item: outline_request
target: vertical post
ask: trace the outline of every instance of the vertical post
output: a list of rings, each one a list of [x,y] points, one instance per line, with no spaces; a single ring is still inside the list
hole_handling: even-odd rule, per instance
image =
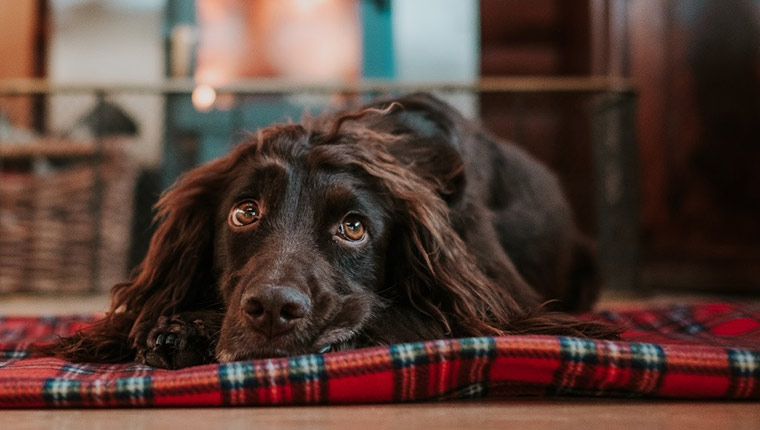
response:
[[[232,110],[231,129],[230,138],[227,144],[227,152],[229,152],[233,147],[239,143],[240,139],[244,136],[243,131],[243,125],[244,121],[243,116],[243,100],[245,99],[240,92],[229,93],[233,99]]]
[[[180,128],[177,123],[178,116],[183,114],[191,104],[190,95],[182,92],[165,91],[164,95],[164,127],[162,135],[162,142],[160,168],[161,189],[167,189],[187,167],[183,162],[187,159],[180,159],[187,151],[182,148],[182,143],[185,139]],[[165,67],[165,76],[170,77],[177,77],[172,75],[172,66],[171,62],[172,54],[171,34],[178,25],[192,26],[196,25],[196,1],[166,0],[164,12],[164,24],[165,56],[166,60]],[[189,75],[184,77],[188,78],[192,77],[195,66],[193,59],[191,61]],[[194,59],[197,53],[193,52],[190,58]]]
[[[91,279],[90,292],[96,292],[100,290],[101,264],[101,259],[107,257],[103,254],[102,243],[102,230],[103,226],[102,217],[103,213],[104,187],[103,171],[104,157],[103,139],[106,133],[106,126],[104,117],[105,91],[101,89],[96,91],[96,117],[95,136],[94,140],[95,150],[93,160],[93,188],[90,209],[93,220],[92,229],[93,227],[91,270]]]
[[[605,282],[611,289],[627,291],[637,291],[640,283],[640,230],[639,207],[638,160],[635,132],[636,97],[635,93],[625,93],[606,98],[592,117],[592,130],[595,176],[597,227],[597,237],[599,249],[599,261]]]
[[[505,93],[505,96],[512,98],[509,102],[509,118],[513,126],[513,132],[512,139],[513,141],[523,145],[527,144],[525,129],[525,120],[526,116],[525,114],[526,104],[524,98],[526,96],[524,92],[516,92],[512,93]]]

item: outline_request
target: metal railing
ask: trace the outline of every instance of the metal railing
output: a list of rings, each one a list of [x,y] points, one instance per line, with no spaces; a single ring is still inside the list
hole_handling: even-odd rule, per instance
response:
[[[28,125],[36,135],[38,145],[23,146],[0,137],[0,173],[17,163],[20,157],[61,159],[61,152],[85,151],[93,170],[89,209],[93,233],[91,246],[96,250],[103,248],[103,211],[111,179],[105,170],[109,140],[108,133],[96,132],[72,145],[70,137],[75,124],[54,124],[56,115],[69,113],[65,107],[50,108],[68,97],[87,96],[90,102],[77,104],[77,109],[87,109],[124,97],[160,99],[161,128],[152,138],[160,154],[158,166],[162,180],[151,186],[156,191],[147,197],[138,193],[137,219],[150,219],[149,204],[139,204],[141,198],[151,199],[181,172],[205,160],[224,153],[238,131],[266,125],[270,114],[280,108],[287,114],[292,113],[294,105],[282,101],[295,95],[326,96],[340,95],[342,99],[422,91],[466,96],[477,103],[478,98],[497,95],[507,101],[511,121],[515,122],[511,137],[530,149],[532,143],[524,125],[530,120],[532,99],[551,106],[553,100],[568,98],[581,109],[589,130],[594,179],[595,231],[601,264],[607,283],[616,288],[633,289],[638,285],[639,262],[638,173],[635,130],[636,90],[629,80],[600,77],[537,78],[533,77],[493,77],[471,82],[429,82],[359,81],[328,83],[310,83],[268,79],[245,80],[214,88],[217,97],[228,97],[227,107],[203,113],[192,108],[191,97],[198,83],[184,79],[172,79],[153,85],[112,84],[102,85],[59,84],[41,80],[0,80],[0,115],[13,116],[11,100],[28,99],[42,100],[46,110],[36,113],[42,124]],[[111,279],[104,279],[101,261],[94,257],[85,291],[101,291],[110,287]],[[13,207],[0,201],[0,223]],[[95,130],[106,130],[106,118],[97,117]],[[4,265],[0,251],[0,272]],[[266,108],[255,110],[263,102]],[[142,129],[137,138],[145,137]]]

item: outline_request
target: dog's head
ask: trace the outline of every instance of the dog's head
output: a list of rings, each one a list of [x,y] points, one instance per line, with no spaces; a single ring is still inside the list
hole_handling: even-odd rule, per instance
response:
[[[381,182],[369,171],[380,166],[378,143],[345,135],[325,142],[325,136],[298,125],[273,127],[260,133],[256,144],[244,149],[235,166],[226,177],[225,191],[215,201],[213,233],[213,265],[218,281],[216,286],[225,305],[226,312],[217,348],[217,356],[220,361],[230,361],[242,358],[287,355],[327,350],[351,341],[375,312],[386,304],[381,294],[386,276],[387,249],[394,224],[394,202]]]
[[[220,361],[309,353],[352,346],[361,337],[373,337],[375,343],[436,337],[452,334],[495,334],[519,307],[504,292],[485,277],[452,226],[450,205],[463,204],[464,170],[456,136],[457,122],[445,105],[426,96],[401,99],[401,107],[386,102],[360,111],[311,121],[308,125],[281,125],[266,129],[225,157],[189,172],[158,203],[157,226],[146,259],[134,280],[116,287],[113,311],[124,310],[135,314],[132,342],[139,342],[137,328],[165,314],[215,307],[225,314],[215,354]]]

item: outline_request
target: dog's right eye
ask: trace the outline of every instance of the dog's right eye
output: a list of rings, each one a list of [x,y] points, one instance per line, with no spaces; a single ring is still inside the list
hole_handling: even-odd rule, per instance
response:
[[[229,222],[236,227],[243,227],[257,222],[260,218],[260,210],[257,202],[252,200],[246,200],[235,205],[230,212]]]
[[[352,242],[358,242],[365,238],[366,234],[366,229],[361,219],[355,215],[347,215],[342,221],[338,228],[337,235],[345,240]]]

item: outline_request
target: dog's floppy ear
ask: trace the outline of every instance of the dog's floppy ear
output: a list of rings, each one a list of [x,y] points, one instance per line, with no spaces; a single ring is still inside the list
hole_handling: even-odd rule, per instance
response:
[[[383,135],[396,137],[382,141],[383,150],[361,158],[374,161],[363,166],[371,175],[380,180],[394,201],[395,231],[390,234],[386,281],[394,287],[395,299],[419,312],[406,312],[411,320],[415,314],[422,318],[415,323],[397,317],[396,324],[409,325],[406,329],[424,328],[426,332],[450,336],[497,335],[512,333],[554,334],[615,338],[618,329],[598,323],[579,320],[563,314],[547,312],[540,304],[539,299],[505,256],[494,279],[490,278],[487,271],[452,226],[451,209],[461,199],[465,182],[461,140],[474,133],[459,114],[447,105],[428,95],[414,95],[386,101],[369,107],[380,111],[378,115],[365,115],[358,118],[364,126]]]
[[[433,194],[417,184],[419,201],[414,198],[404,199],[408,216],[399,215],[398,234],[393,234],[389,247],[387,281],[396,287],[397,300],[419,312],[409,312],[394,322],[407,330],[417,329],[421,333],[435,333],[439,336],[487,336],[511,334],[546,334],[611,339],[619,339],[620,329],[600,322],[580,319],[563,313],[547,311],[544,306],[520,293],[531,289],[511,265],[505,265],[498,283],[486,275],[465,244],[448,223],[443,208],[431,199],[425,199],[424,194]],[[408,341],[417,339],[412,337],[394,340]],[[405,193],[401,196],[411,197],[412,193]]]
[[[370,129],[398,137],[387,145],[387,150],[405,166],[436,186],[437,191],[449,205],[458,201],[464,190],[465,183],[464,162],[461,151],[462,146],[460,140],[463,134],[461,128],[466,126],[466,121],[457,111],[442,101],[428,94],[420,93],[394,99],[383,100],[372,104],[369,108],[381,110],[385,114],[368,116],[359,120]]]
[[[514,276],[515,285],[497,285],[486,277],[465,244],[449,224],[447,205],[424,183],[402,183],[399,188],[391,191],[396,200],[398,213],[396,226],[389,245],[387,282],[395,287],[397,298],[402,304],[417,310],[421,316],[427,316],[427,325],[437,326],[437,331],[446,336],[487,335],[498,335],[504,333],[509,322],[520,318],[524,312],[521,306],[507,291],[522,287],[519,275]],[[388,183],[393,184],[392,178],[388,178]]]
[[[105,317],[90,327],[43,349],[44,353],[50,353],[75,361],[126,361],[134,358],[134,347],[161,316],[189,310],[202,303],[218,303],[213,270],[213,240],[217,201],[228,181],[229,175],[242,150],[238,149],[234,153],[188,172],[157,203],[156,230],[151,240],[147,255],[132,279],[113,288],[111,308]]]
[[[371,136],[360,145],[350,145],[340,149],[341,155],[346,155],[350,162],[376,180],[383,194],[390,198],[394,223],[390,232],[386,260],[385,283],[390,287],[383,293],[394,306],[410,309],[409,315],[417,314],[425,316],[426,332],[444,335],[485,335],[502,334],[509,322],[521,317],[524,313],[522,308],[508,292],[522,285],[496,285],[485,275],[461,238],[452,227],[449,220],[449,208],[438,192],[435,185],[410,169],[389,153],[385,140],[372,142]],[[516,274],[514,283],[524,282]]]

